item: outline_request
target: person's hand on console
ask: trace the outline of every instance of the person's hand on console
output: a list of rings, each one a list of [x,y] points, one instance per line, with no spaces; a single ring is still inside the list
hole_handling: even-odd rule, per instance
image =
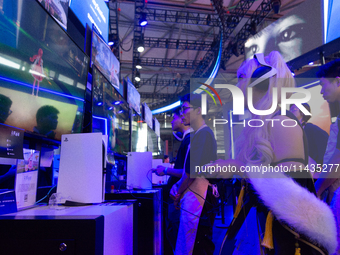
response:
[[[167,168],[166,167],[159,165],[155,170],[154,168],[154,173],[155,171],[156,175],[161,176],[163,176],[167,174],[163,171]]]

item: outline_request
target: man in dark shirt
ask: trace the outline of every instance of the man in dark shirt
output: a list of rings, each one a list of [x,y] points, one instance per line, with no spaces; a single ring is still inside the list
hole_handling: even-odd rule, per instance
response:
[[[315,184],[316,191],[319,198],[323,192],[327,189],[329,190],[327,201],[329,203],[331,202],[333,194],[338,187],[340,187],[340,175],[338,171],[334,170],[332,171],[329,169],[332,164],[340,164],[340,141],[339,122],[340,115],[338,115],[337,120],[331,125],[330,130],[330,135],[328,141],[327,147],[323,162],[326,167],[322,172],[319,177]],[[317,75],[320,77],[320,82],[322,87],[321,92],[324,98],[329,103],[339,104],[340,100],[340,59],[337,59],[321,67]]]
[[[181,254],[213,254],[214,246],[211,241],[212,237],[212,229],[214,217],[214,213],[210,213],[210,217],[207,217],[207,211],[212,212],[212,208],[206,210],[202,207],[213,206],[214,204],[211,191],[208,190],[209,182],[207,179],[195,176],[194,175],[196,167],[200,167],[217,159],[217,145],[212,131],[205,123],[201,109],[201,96],[197,94],[188,94],[181,98],[182,106],[181,105],[182,120],[184,125],[189,125],[194,129],[194,133],[191,137],[191,141],[185,162],[185,171],[179,181],[171,189],[170,194],[175,200],[175,205],[179,204],[181,209],[180,224],[176,246],[176,255]],[[202,224],[204,220],[207,224]],[[207,200],[211,201],[208,204]]]
[[[164,199],[167,203],[168,212],[166,216],[166,231],[167,237],[172,247],[173,252],[175,249],[180,217],[180,211],[174,207],[174,200],[169,197],[169,193],[172,186],[179,181],[182,175],[184,166],[185,159],[187,152],[188,147],[190,143],[190,133],[192,130],[189,125],[185,126],[182,122],[180,111],[179,107],[173,110],[172,130],[175,132],[180,132],[182,135],[182,137],[177,137],[177,139],[181,140],[181,144],[178,150],[175,163],[174,168],[166,168],[163,166],[159,166],[155,169],[156,175],[162,176],[166,174],[171,176],[170,177],[167,184],[163,189],[163,195]],[[167,254],[168,250],[165,250],[165,254]]]

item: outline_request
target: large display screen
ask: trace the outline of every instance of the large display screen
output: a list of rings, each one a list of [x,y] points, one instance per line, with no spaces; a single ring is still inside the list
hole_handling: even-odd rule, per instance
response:
[[[10,107],[10,112],[3,121],[6,124],[34,132],[60,141],[62,134],[82,132],[85,92],[88,70],[89,58],[71,39],[63,29],[44,9],[36,0],[14,0],[12,1],[1,1],[0,24],[1,35],[0,40],[0,93],[7,105],[2,107]]]
[[[58,23],[66,30],[67,28],[68,11],[69,3],[70,0],[38,0],[43,6]]]
[[[131,151],[134,152],[146,152],[147,150],[147,125],[142,119],[140,115],[134,110],[132,110],[132,116],[131,121],[132,119],[131,128]]]
[[[91,62],[96,65],[96,66],[111,84],[118,90],[119,90],[119,74],[120,66],[119,62],[109,47],[95,31],[93,31],[92,37]]]
[[[91,28],[93,24],[99,32],[102,37],[108,42],[109,26],[109,10],[106,4],[103,0],[70,0],[70,8],[78,18],[85,28],[87,23]]]
[[[263,53],[267,55],[272,51],[279,51],[286,62],[296,58],[303,54],[320,46],[323,44],[323,29],[321,1],[310,0],[306,0],[296,7],[286,15],[282,17],[265,28],[252,37],[248,39],[245,45],[245,54],[246,58],[250,58],[256,53]]]
[[[129,104],[130,108],[134,109],[138,114],[141,114],[140,107],[140,95],[139,93],[133,84],[130,80],[131,79],[127,78],[127,100]]]
[[[93,84],[93,124],[92,128],[93,132],[101,132],[106,135],[108,135],[108,153],[118,153],[124,155],[130,150],[130,137],[129,112],[130,110],[128,104],[115,88],[111,86],[110,82],[105,77],[98,69],[96,66],[93,66],[93,72],[92,76]]]

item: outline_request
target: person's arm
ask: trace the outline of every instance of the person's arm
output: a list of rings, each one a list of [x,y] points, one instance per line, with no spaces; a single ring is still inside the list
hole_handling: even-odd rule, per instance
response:
[[[171,189],[170,193],[170,197],[174,200],[174,205],[177,205],[179,202],[181,198],[183,192],[191,185],[194,180],[193,178],[190,178],[190,176],[188,173],[184,173],[179,181],[175,184],[173,186]]]
[[[318,197],[320,197],[322,193],[336,181],[336,179],[340,177],[340,169],[336,168],[337,167],[333,168],[331,172],[329,166],[332,164],[340,164],[340,150],[336,148],[334,152],[329,161],[325,164],[324,165],[328,167],[320,174],[318,179],[315,183],[315,187],[317,194]]]
[[[167,167],[165,167],[161,165],[160,165],[155,169],[152,170],[156,173],[156,175],[160,176],[169,175],[174,176],[180,178],[182,177],[183,169],[178,169]],[[166,168],[166,172],[165,174],[165,170]]]

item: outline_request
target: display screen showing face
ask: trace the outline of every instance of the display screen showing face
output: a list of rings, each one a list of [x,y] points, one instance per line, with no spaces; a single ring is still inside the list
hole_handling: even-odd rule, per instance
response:
[[[7,116],[2,116],[1,122],[16,127],[31,131],[53,139],[60,140],[62,134],[81,132],[83,123],[84,102],[87,77],[88,73],[89,57],[74,43],[63,29],[46,11],[39,3],[33,0],[15,0],[11,1],[2,1],[2,11],[0,15],[0,28],[2,36],[0,38],[0,110],[8,112]]]
[[[246,58],[251,58],[256,53],[263,53],[267,55],[272,51],[276,51],[280,52],[286,62],[296,58],[303,54],[320,46],[323,44],[322,14],[321,9],[321,2],[313,0],[306,0],[286,15],[271,24],[263,29],[255,35],[247,40],[245,44],[245,54]]]
[[[101,72],[95,67],[93,69],[93,124],[92,128],[93,132],[101,132],[106,135],[108,135],[108,153],[118,153],[124,155],[130,150],[129,145],[130,144],[129,107],[127,103],[119,93],[109,82]]]

